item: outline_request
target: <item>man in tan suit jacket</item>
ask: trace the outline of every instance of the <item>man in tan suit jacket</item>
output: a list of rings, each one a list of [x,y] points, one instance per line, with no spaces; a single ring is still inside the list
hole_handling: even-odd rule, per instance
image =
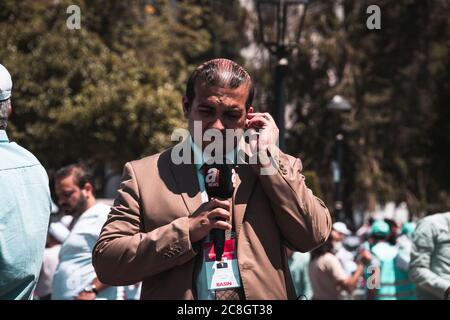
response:
[[[122,183],[113,207],[93,252],[93,262],[99,280],[110,285],[127,285],[143,281],[141,299],[197,299],[196,282],[196,262],[202,253],[198,245],[213,228],[235,231],[237,242],[237,258],[244,299],[296,299],[295,292],[290,275],[285,247],[302,252],[310,251],[325,242],[331,231],[331,217],[324,203],[312,194],[305,184],[301,160],[280,152],[276,158],[276,170],[271,174],[262,174],[263,163],[238,165],[235,170],[236,176],[234,195],[230,201],[213,199],[207,202],[203,202],[195,164],[174,164],[172,148],[158,154],[125,164]],[[197,68],[189,79],[183,103],[184,112],[189,124],[190,133],[193,134],[194,121],[201,121],[203,131],[211,128],[222,132],[226,129],[257,128],[263,151],[270,155],[266,144],[279,132],[270,114],[255,113],[252,106],[253,88],[249,75],[242,67],[232,61],[224,59],[216,59],[207,62]],[[209,142],[202,142],[201,149],[205,148]]]

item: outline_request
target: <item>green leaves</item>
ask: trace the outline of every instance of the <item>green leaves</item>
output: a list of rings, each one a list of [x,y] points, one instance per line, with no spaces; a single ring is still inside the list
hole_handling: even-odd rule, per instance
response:
[[[29,1],[23,5],[13,1],[6,1],[0,4],[2,15],[0,41],[5,45],[0,48],[1,63],[8,67],[13,77],[13,115],[10,120],[10,136],[36,154],[47,168],[56,168],[68,162],[83,160],[94,165],[111,164],[119,168],[125,162],[148,154],[157,152],[171,145],[170,134],[174,128],[184,126],[180,103],[189,66],[186,60],[185,51],[193,50],[187,42],[192,42],[195,47],[190,59],[205,51],[209,46],[208,37],[200,44],[196,44],[195,37],[205,38],[205,30],[190,29],[176,21],[169,5],[161,2],[159,14],[143,15],[140,1],[123,2],[101,1],[92,2],[79,1],[82,16],[80,30],[68,30],[65,25],[67,15],[65,10],[70,1],[39,3]],[[195,38],[180,39],[173,36],[178,32],[191,35]],[[202,8],[191,5],[197,11]]]
[[[357,204],[369,208],[374,201],[407,201],[413,213],[422,213],[436,208],[447,209],[450,202],[450,173],[445,164],[450,162],[450,151],[448,147],[450,139],[449,116],[449,42],[450,20],[447,13],[449,5],[444,2],[404,0],[400,1],[378,1],[381,11],[381,30],[369,31],[366,26],[366,9],[371,1],[318,1],[310,2],[299,49],[290,56],[287,77],[287,103],[291,110],[289,134],[287,141],[288,152],[301,156],[305,169],[316,172],[328,203],[333,203],[333,187],[330,164],[335,156],[335,135],[341,129],[345,131],[344,167],[343,172],[345,204],[348,209]],[[253,70],[257,84],[257,101],[263,101],[265,105],[258,104],[256,108],[273,109],[273,68],[276,62],[272,60],[260,69]],[[352,111],[347,114],[334,114],[325,108],[334,95],[343,95],[352,105]],[[338,16],[339,3],[342,3],[342,17]]]

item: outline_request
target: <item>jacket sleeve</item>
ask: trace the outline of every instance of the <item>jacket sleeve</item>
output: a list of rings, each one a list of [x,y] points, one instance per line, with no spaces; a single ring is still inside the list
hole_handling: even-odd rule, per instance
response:
[[[310,251],[325,242],[331,232],[331,217],[329,212],[323,201],[313,195],[312,191],[306,186],[304,177],[301,173],[302,169],[302,165],[300,160],[285,154],[280,151],[278,156],[277,165],[273,167],[275,172],[271,174],[265,174],[260,171],[259,176],[260,181],[265,192],[269,199],[275,214],[275,219],[280,229],[287,246],[297,251],[304,252]]]
[[[435,273],[431,270],[431,259],[435,250],[436,230],[432,222],[424,220],[419,223],[413,237],[413,244],[411,252],[410,272],[409,273],[410,277],[416,284],[419,287],[423,290],[428,292],[438,299],[444,299],[445,293],[450,286],[450,281],[446,280]]]
[[[140,197],[137,179],[134,172],[132,163],[126,163],[121,184],[113,206],[93,251],[93,264],[99,280],[110,285],[130,285],[174,267],[185,263],[194,257],[196,253],[193,249],[189,237],[188,217],[178,218],[168,224],[147,232],[143,232],[140,203]]]

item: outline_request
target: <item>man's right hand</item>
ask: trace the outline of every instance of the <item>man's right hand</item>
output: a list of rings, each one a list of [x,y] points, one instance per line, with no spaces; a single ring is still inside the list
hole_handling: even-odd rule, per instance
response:
[[[206,237],[210,231],[214,228],[226,230],[231,230],[232,226],[229,222],[231,217],[230,211],[230,202],[227,200],[212,199],[211,201],[202,204],[193,214],[189,219],[189,234],[191,243],[194,243]]]

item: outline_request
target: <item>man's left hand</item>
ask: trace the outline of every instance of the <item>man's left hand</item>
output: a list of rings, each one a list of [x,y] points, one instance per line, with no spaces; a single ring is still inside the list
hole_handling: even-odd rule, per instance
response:
[[[251,156],[255,156],[255,152],[258,151],[258,163],[264,167],[270,166],[272,161],[278,157],[277,151],[279,150],[277,144],[279,136],[279,130],[272,116],[268,113],[248,113],[246,123],[246,130],[254,130],[258,132],[257,144],[255,140],[251,141],[249,146],[250,150],[247,150],[246,153]],[[270,158],[274,158],[271,162]]]
[[[258,146],[259,150],[268,150],[271,145],[276,145],[278,138],[279,134],[279,130],[272,116],[268,113],[248,113],[247,118],[246,124],[246,128],[249,129],[253,128],[259,132]]]

